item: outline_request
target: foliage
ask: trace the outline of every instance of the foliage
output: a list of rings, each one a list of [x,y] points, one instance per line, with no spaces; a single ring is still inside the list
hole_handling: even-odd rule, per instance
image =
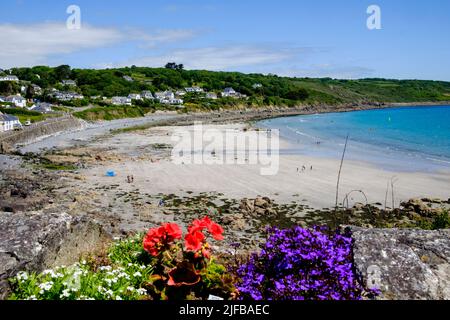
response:
[[[450,228],[450,213],[448,209],[442,209],[440,213],[437,214],[430,218],[428,217],[420,217],[419,221],[417,221],[418,227],[422,229],[429,230],[433,230],[446,229]]]
[[[317,228],[311,230],[296,227],[291,229],[282,230],[275,228],[268,229],[268,239],[260,253],[252,255],[247,263],[243,264],[237,271],[242,280],[237,286],[242,299],[261,300],[346,300],[361,299],[364,289],[358,282],[353,269],[352,258],[352,241],[350,235],[337,233],[329,236]]]
[[[107,107],[96,107],[87,109],[83,111],[74,112],[73,115],[76,117],[86,120],[94,121],[97,120],[111,120],[124,118],[128,118],[143,117],[147,111],[145,109],[140,107],[134,106],[109,106]]]
[[[43,66],[38,66],[30,68],[13,68],[12,73],[16,75],[22,80],[37,84],[47,91],[50,87],[60,88],[60,80],[69,78],[77,82],[77,87],[69,89],[82,93],[85,97],[96,96],[126,96],[131,93],[137,93],[143,90],[149,90],[153,92],[167,90],[175,90],[195,85],[199,86],[208,91],[218,93],[227,87],[232,87],[237,91],[247,95],[249,100],[235,99],[224,99],[212,100],[199,98],[190,101],[192,109],[198,109],[215,110],[222,107],[234,107],[240,104],[256,107],[261,106],[293,106],[307,104],[325,103],[327,104],[354,103],[444,101],[450,98],[450,82],[418,80],[362,79],[358,80],[343,80],[327,78],[302,78],[280,77],[275,75],[247,74],[235,72],[217,72],[202,70],[184,70],[182,65],[174,63],[168,63],[165,68],[130,67],[115,69],[96,70],[90,69],[72,69],[68,66],[61,66],[54,68]],[[16,83],[5,82],[0,85],[0,92],[16,93],[18,88]],[[126,75],[132,77],[135,81],[127,81],[122,78]],[[255,87],[256,82],[262,86]]]
[[[38,112],[29,110],[22,108],[1,108],[0,106],[0,112],[7,114],[13,115],[18,117],[21,122],[22,123],[23,123],[28,120],[32,122],[36,122],[44,120],[49,117],[51,117],[51,115],[46,114],[42,114]]]

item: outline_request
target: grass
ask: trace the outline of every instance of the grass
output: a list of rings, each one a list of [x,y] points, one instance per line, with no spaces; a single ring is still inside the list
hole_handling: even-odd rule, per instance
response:
[[[48,163],[44,163],[40,165],[41,167],[49,170],[60,171],[72,171],[77,169],[77,167],[73,165],[63,164]]]
[[[126,118],[132,118],[143,117],[149,111],[144,108],[136,106],[110,106],[106,107],[96,107],[85,110],[84,111],[74,112],[73,115],[84,120],[92,121],[105,120],[112,120]]]
[[[28,120],[30,120],[32,123],[42,121],[53,116],[53,115],[42,114],[38,112],[20,108],[0,108],[0,112],[11,115],[16,116],[17,116],[22,124]]]

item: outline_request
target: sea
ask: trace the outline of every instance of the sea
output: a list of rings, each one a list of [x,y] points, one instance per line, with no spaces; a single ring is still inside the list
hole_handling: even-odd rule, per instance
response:
[[[412,106],[405,107],[346,112],[306,115],[269,119],[258,122],[258,126],[269,129],[278,129],[281,138],[288,142],[287,146],[280,150],[280,154],[294,154],[341,159],[348,135],[348,140],[345,159],[350,160],[368,162],[385,169],[395,171],[434,172],[442,170],[450,170],[450,106]]]

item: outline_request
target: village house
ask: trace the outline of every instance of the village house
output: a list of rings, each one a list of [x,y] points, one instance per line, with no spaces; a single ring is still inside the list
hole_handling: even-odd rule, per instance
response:
[[[42,93],[42,88],[39,86],[35,84],[31,84],[32,92],[33,90],[34,94],[39,95]]]
[[[78,93],[74,92],[64,92],[56,91],[52,93],[51,96],[60,101],[67,101],[79,99],[83,99],[84,97],[84,96]]]
[[[128,76],[124,75],[126,76],[123,76],[123,80],[124,79],[129,82],[133,82],[134,81],[132,77]]]
[[[195,86],[193,87],[189,87],[185,88],[185,91],[189,93],[200,93],[204,92],[203,88],[197,87],[199,86]]]
[[[73,80],[62,80],[61,83],[62,85],[67,86],[75,86],[77,85],[75,81]]]
[[[177,90],[175,93],[176,96],[184,96],[186,93],[186,91],[184,90]]]
[[[41,103],[37,103],[30,107],[29,110],[39,112],[44,114],[45,113],[49,113],[53,112],[52,108],[52,104],[44,102],[39,102]]]
[[[223,96],[221,97],[232,97],[236,96],[237,93],[233,88],[229,87],[224,89],[221,95]]]
[[[156,92],[155,95],[156,99],[160,101],[158,102],[164,103],[168,103],[168,101],[175,99],[175,96],[173,92],[171,91],[165,91],[163,92]],[[165,101],[167,102],[164,102]]]
[[[227,88],[225,88],[223,92],[221,94],[222,97],[242,98],[246,98],[247,96],[236,91],[233,88],[229,87]]]
[[[11,81],[18,82],[19,80],[19,78],[17,76],[13,75],[8,75],[0,77],[0,81]]]
[[[113,105],[132,105],[132,102],[131,98],[127,97],[120,96],[116,96],[111,98],[113,99],[111,100]]]
[[[5,101],[6,97],[2,96],[0,96],[0,102],[5,102],[6,100]]]
[[[210,92],[206,94],[206,98],[208,99],[212,99],[214,100],[218,99],[218,97],[216,93]]]
[[[132,100],[142,100],[142,98],[140,94],[132,93],[128,95],[128,98]]]
[[[0,112],[0,132],[3,132],[22,128],[22,125],[17,117],[11,115],[5,114],[4,114]]]
[[[141,97],[144,99],[153,100],[154,98],[154,97],[151,91],[142,91],[141,93]]]
[[[264,86],[260,83],[256,83],[251,86],[255,89],[261,88]]]
[[[19,95],[14,95],[6,97],[5,102],[9,102],[14,104],[16,107],[20,107],[22,108],[26,107],[26,99]]]

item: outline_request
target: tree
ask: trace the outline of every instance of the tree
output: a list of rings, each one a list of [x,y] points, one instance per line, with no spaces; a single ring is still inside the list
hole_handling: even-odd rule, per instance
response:
[[[25,97],[28,99],[32,99],[34,94],[35,94],[33,87],[30,84],[27,88]]]
[[[72,73],[71,68],[69,65],[63,65],[56,67],[54,70],[55,78],[60,81],[66,79],[70,79]]]
[[[170,62],[165,65],[166,70],[167,69],[176,70],[182,70],[184,69],[184,65],[182,64],[178,64],[174,62]]]

